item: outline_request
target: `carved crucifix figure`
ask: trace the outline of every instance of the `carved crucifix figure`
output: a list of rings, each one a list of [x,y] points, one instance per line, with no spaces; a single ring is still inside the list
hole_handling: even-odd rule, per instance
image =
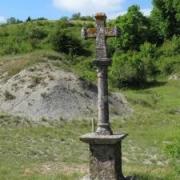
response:
[[[98,127],[96,131],[97,134],[104,135],[110,135],[113,133],[112,132],[109,121],[109,113],[108,92],[108,66],[111,65],[111,61],[107,56],[107,48],[106,41],[107,37],[113,37],[117,36],[118,32],[117,33],[117,28],[106,28],[106,15],[103,13],[99,13],[95,15],[96,21],[96,28],[87,28],[89,29],[83,28],[82,31],[82,35],[85,39],[90,38],[96,38],[96,59],[94,62],[97,67],[98,77]]]

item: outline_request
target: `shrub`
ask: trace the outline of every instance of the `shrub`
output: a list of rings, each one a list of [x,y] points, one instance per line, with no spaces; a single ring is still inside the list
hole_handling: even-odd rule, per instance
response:
[[[132,52],[130,52],[125,54],[123,53],[116,53],[113,58],[113,62],[112,67],[110,71],[110,76],[112,84],[116,86],[117,87],[136,86],[139,86],[143,84],[146,80],[147,79],[145,69],[144,64],[140,57],[138,53]]]
[[[46,38],[48,36],[48,32],[46,30],[39,27],[35,27],[37,26],[33,27],[31,28],[33,29],[28,30],[27,34],[27,38],[29,43],[32,47],[34,49],[40,48],[40,44],[42,40]]]
[[[159,73],[159,71],[157,63],[157,56],[158,58],[156,45],[147,42],[140,46],[140,51],[138,52],[134,51],[130,51],[125,53],[121,52],[115,54],[113,58],[113,62],[110,75],[113,84],[118,87],[131,86],[140,86],[149,81],[149,80],[153,80],[154,81]]]
[[[65,54],[69,54],[71,50],[76,43],[75,39],[66,32],[66,30],[61,30],[61,29],[57,31],[52,35],[51,39],[52,45],[53,43],[53,48],[57,51],[67,53]],[[75,51],[75,49],[72,50]]]
[[[169,157],[177,159],[180,159],[180,136],[175,136],[177,137],[172,137],[174,138],[170,139],[170,143],[168,143],[165,147],[165,152]]]
[[[160,57],[159,62],[158,61],[159,68],[162,74],[167,75],[169,75],[175,73],[180,73],[180,55],[175,55],[177,56],[167,57],[163,57],[165,56]]]
[[[148,18],[144,16],[140,10],[140,7],[136,5],[133,5],[128,8],[128,12],[127,13],[123,15],[118,17],[115,22],[116,26],[120,29],[121,34],[116,40],[116,46],[119,48],[127,51],[128,50],[139,50],[139,46],[147,40],[149,39],[149,22]]]
[[[180,54],[180,37],[174,36],[173,37],[171,40],[166,40],[163,44],[159,50],[159,53],[163,56],[170,57],[168,56],[173,56],[179,54]]]
[[[13,38],[8,38],[6,44],[3,45],[3,54],[16,54],[20,52],[20,50],[19,46],[17,42],[17,39]]]
[[[157,49],[156,45],[146,42],[144,44],[140,46],[140,53],[141,59],[143,62],[145,70],[146,75],[150,80],[152,77],[154,81],[159,73],[159,70],[157,64],[157,57],[158,59]]]
[[[162,74],[169,75],[173,73],[175,73],[180,72],[180,41],[180,37],[175,36],[170,40],[165,41],[161,48],[160,47],[159,51],[160,56],[158,64],[160,70]]]
[[[51,33],[50,40],[53,46],[54,50],[59,51],[57,52],[62,52],[66,54],[70,55],[71,59],[73,59],[73,56],[76,55],[89,55],[89,51],[85,49],[84,48],[80,39],[76,38],[75,35],[70,32],[66,29],[64,29],[58,28],[52,35]]]
[[[29,31],[28,36],[29,38],[34,39],[39,39],[40,40],[46,37],[47,37],[48,34],[45,30],[38,27],[34,27]]]

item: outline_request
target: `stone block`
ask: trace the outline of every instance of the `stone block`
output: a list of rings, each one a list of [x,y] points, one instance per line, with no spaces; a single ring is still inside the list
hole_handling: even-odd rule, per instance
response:
[[[122,163],[121,146],[121,142],[127,135],[128,134],[112,135],[97,135],[95,133],[91,134],[88,134],[81,137],[80,140],[89,144],[90,154],[90,158],[89,177],[86,177],[86,179],[91,180],[125,180],[125,179],[122,172]]]

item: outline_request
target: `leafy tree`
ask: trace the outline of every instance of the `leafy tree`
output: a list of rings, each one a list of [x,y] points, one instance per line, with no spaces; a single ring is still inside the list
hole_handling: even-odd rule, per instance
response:
[[[150,24],[147,17],[144,16],[140,11],[140,10],[139,6],[134,5],[128,8],[128,12],[125,15],[118,17],[115,24],[119,27],[121,33],[116,42],[117,42],[117,47],[124,50],[130,50],[128,49],[134,50],[138,50],[140,45],[141,44],[148,40],[149,34],[149,28]]]
[[[77,38],[70,32],[66,29],[63,29],[59,28],[51,35],[50,40],[53,46],[54,50],[65,53],[65,54],[69,55],[72,60],[74,56],[75,55],[83,55],[87,53],[88,53],[88,51],[84,49],[82,44],[80,40]]]
[[[137,86],[141,86],[148,82],[149,81],[156,80],[156,78],[159,73],[158,65],[157,64],[158,56],[157,49],[156,45],[146,42],[140,46],[140,51],[129,51],[125,53],[126,52],[116,52],[113,57],[113,61],[112,66],[110,72],[111,81],[114,86],[118,87]]]
[[[30,16],[29,16],[26,21],[27,22],[31,22],[32,20]]]
[[[180,1],[178,0],[153,0],[153,3],[154,7],[151,16],[152,25],[156,31],[157,35],[164,38],[169,38],[173,36],[174,35],[180,35]]]
[[[94,21],[94,18],[91,16],[81,16],[80,19],[86,21]]]
[[[166,40],[158,50],[160,56],[159,58],[158,65],[160,70],[162,74],[169,75],[173,73],[179,73],[180,71],[180,37],[174,36],[173,37],[171,40]]]
[[[112,84],[117,87],[137,86],[140,86],[146,82],[147,78],[143,61],[142,61],[140,56],[137,52],[119,53],[120,52],[116,53],[115,54],[113,58],[113,63],[110,72],[110,76]]]
[[[165,40],[161,47],[159,48],[159,52],[161,56],[165,56],[168,57],[180,54],[180,37],[174,36],[173,36],[171,40]]]
[[[77,20],[80,19],[81,15],[81,13],[77,12],[79,13],[75,13],[73,14],[71,19],[73,20]]]
[[[48,20],[48,19],[44,17],[40,17],[34,20],[40,21],[44,21]]]
[[[34,26],[28,30],[27,35],[28,40],[30,43],[32,47],[32,48],[36,49],[34,48],[39,48],[40,46],[41,41],[48,36],[48,32],[44,29],[37,26],[38,27]]]
[[[11,17],[7,19],[7,23],[10,24],[16,24],[24,22],[20,20],[15,18],[16,17]]]
[[[46,31],[43,29],[39,27],[33,27],[32,29],[28,31],[28,37],[32,39],[39,39],[40,40],[44,38],[48,35]]]
[[[142,61],[144,65],[144,68],[146,75],[147,78],[155,80],[157,76],[159,73],[159,71],[157,65],[157,60],[158,56],[157,49],[156,45],[146,42],[144,44],[140,46],[140,56]]]
[[[63,21],[68,21],[69,18],[66,16],[64,16],[59,19]]]
[[[70,25],[70,24],[68,20],[64,19],[61,19],[57,21],[57,25],[56,29],[66,29],[71,26]]]

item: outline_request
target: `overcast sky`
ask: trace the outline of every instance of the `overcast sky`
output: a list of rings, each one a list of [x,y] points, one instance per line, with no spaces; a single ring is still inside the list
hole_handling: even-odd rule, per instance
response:
[[[110,19],[126,12],[128,7],[131,5],[136,4],[140,6],[142,11],[143,12],[147,15],[149,14],[152,7],[151,2],[151,0],[0,0],[0,22],[4,22],[7,18],[11,17],[15,17],[19,19],[24,20],[29,16],[33,17],[31,18],[44,17],[50,19],[58,19],[63,16],[69,16],[69,17],[74,13],[79,12],[83,15],[93,15],[97,12],[105,12],[108,16]]]

